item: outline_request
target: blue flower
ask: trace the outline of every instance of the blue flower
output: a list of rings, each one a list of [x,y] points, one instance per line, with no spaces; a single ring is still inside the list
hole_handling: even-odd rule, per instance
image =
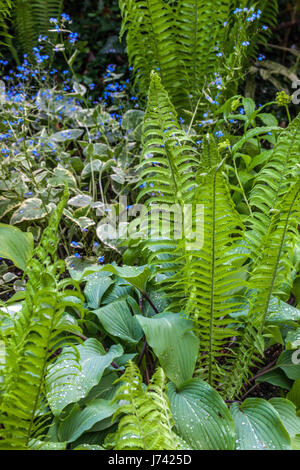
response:
[[[258,59],[258,61],[262,61],[266,59],[266,58],[263,54],[259,54]]]
[[[71,32],[68,37],[69,41],[71,44],[75,44],[79,38],[79,34],[74,32]]]
[[[100,256],[98,259],[99,264],[100,263],[104,263],[104,256]]]
[[[224,136],[224,133],[221,131],[217,131],[216,133],[215,131],[215,135],[218,139],[219,138]]]

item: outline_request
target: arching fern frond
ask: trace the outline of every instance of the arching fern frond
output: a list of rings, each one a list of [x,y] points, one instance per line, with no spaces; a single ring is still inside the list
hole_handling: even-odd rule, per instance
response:
[[[174,433],[172,416],[170,411],[168,399],[164,391],[165,385],[165,377],[162,369],[158,369],[154,375],[148,388],[144,389],[139,369],[131,360],[127,365],[125,373],[118,380],[122,385],[118,389],[115,397],[113,401],[118,402],[120,406],[115,415],[115,417],[123,415],[120,420],[116,434],[109,439],[113,442],[114,450],[178,450],[183,448],[181,439]]]
[[[25,0],[17,0],[15,3],[13,13],[14,17],[13,19],[17,35],[19,42],[22,46],[24,52],[31,54],[37,38],[35,31],[35,26],[32,7],[32,2]]]
[[[121,38],[127,30],[127,51],[130,64],[134,69],[136,80],[142,93],[146,94],[148,92],[150,72],[157,69],[164,85],[170,94],[175,100],[180,91],[180,83],[178,79],[178,71],[175,40],[174,20],[172,11],[168,4],[162,0],[119,0],[120,9],[123,19],[123,23],[121,31]]]
[[[181,128],[177,119],[177,114],[159,77],[156,73],[152,73],[147,109],[145,114],[143,128],[143,160],[140,165],[140,172],[143,189],[140,191],[139,198],[148,195],[146,206],[157,229],[162,226],[158,219],[169,220],[169,233],[152,230],[147,244],[153,253],[152,262],[157,266],[157,272],[165,274],[167,283],[169,275],[174,271],[174,261],[181,257],[177,251],[178,243],[178,238],[185,238],[182,220],[186,204],[191,204],[195,185],[195,174],[199,159],[193,144],[187,135]],[[181,259],[176,270],[186,261]]]
[[[206,87],[213,78],[213,74],[217,69],[219,64],[219,60],[216,54],[224,35],[224,29],[223,25],[228,18],[230,4],[230,0],[217,0],[213,1],[193,0],[179,0],[176,12],[176,36],[178,56],[179,62],[182,69],[185,80],[185,86],[195,98],[206,84]]]
[[[23,51],[28,54],[32,54],[32,49],[37,43],[39,35],[44,35],[48,36],[50,27],[49,19],[52,17],[57,18],[60,16],[63,8],[63,0],[16,0],[13,11],[14,17],[13,19],[15,26],[19,43],[22,47]],[[51,46],[45,45],[45,47],[51,51]]]
[[[251,249],[256,251],[256,254],[262,253],[261,246],[268,233],[272,216],[272,211],[287,192],[291,184],[297,180],[298,165],[300,162],[300,115],[298,115],[290,125],[282,131],[268,161],[259,173],[254,183],[253,189],[250,195],[250,204],[253,210],[253,216],[250,220],[250,224],[252,229],[249,233],[248,237],[251,244]]]
[[[240,346],[236,352],[236,359],[233,366],[230,371],[230,377],[226,387],[226,396],[230,399],[235,396],[240,392],[242,385],[249,375],[249,370],[253,361],[254,355],[258,352],[263,355],[264,348],[263,335],[266,318],[268,313],[271,299],[274,295],[281,296],[283,284],[287,282],[291,268],[287,254],[296,235],[300,216],[300,182],[294,183],[285,196],[280,201],[277,205],[273,214],[268,232],[261,247],[261,255],[258,262],[255,266],[249,280],[250,288],[254,289],[255,293],[251,303],[249,313],[246,319],[246,325]]]
[[[223,373],[218,363],[218,358],[231,337],[237,333],[228,326],[232,323],[232,319],[229,315],[240,309],[241,300],[232,300],[232,291],[238,292],[245,287],[245,283],[242,268],[234,266],[232,250],[237,244],[241,245],[243,238],[243,225],[231,199],[229,187],[222,168],[224,162],[220,160],[217,147],[212,137],[209,137],[204,149],[199,170],[198,188],[196,195],[196,204],[203,206],[203,246],[194,248],[189,254],[189,262],[184,264],[183,272],[176,276],[179,284],[183,282],[189,295],[182,307],[185,311],[194,321],[195,329],[200,339],[200,355],[199,364],[206,378],[210,384],[215,384]]]
[[[25,272],[28,277],[24,302],[21,310],[14,322],[13,330],[8,335],[3,337],[6,352],[4,372],[4,381],[1,385],[2,391],[0,406],[0,449],[27,449],[32,439],[38,437],[42,439],[45,432],[45,418],[39,419],[39,409],[44,390],[44,378],[47,366],[52,354],[58,347],[65,328],[62,319],[66,305],[70,305],[70,295],[82,298],[74,282],[70,283],[75,290],[67,289],[70,281],[59,281],[59,277],[63,270],[63,264],[57,260],[56,253],[58,239],[57,234],[58,226],[64,206],[68,198],[67,190],[64,197],[56,210],[52,213],[49,224],[42,236],[41,241],[34,254]]]

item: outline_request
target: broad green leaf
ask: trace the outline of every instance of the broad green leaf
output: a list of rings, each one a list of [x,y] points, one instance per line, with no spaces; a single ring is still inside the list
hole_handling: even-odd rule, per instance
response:
[[[2,196],[0,198],[0,218],[2,219],[4,216],[5,215],[20,204],[20,200],[16,198],[10,199],[11,198],[6,198]]]
[[[75,450],[90,450],[88,451],[95,450],[105,450],[104,448],[100,446],[95,444],[96,445],[88,444],[82,444],[72,449]]]
[[[294,330],[289,330],[286,336],[286,341],[285,339],[286,347],[289,351],[290,350],[300,349],[300,327],[299,327]]]
[[[68,204],[69,205],[78,208],[80,208],[88,206],[92,203],[92,197],[88,195],[84,194],[79,194],[69,199]]]
[[[67,442],[54,442],[42,441],[37,439],[33,439],[29,442],[29,446],[30,450],[66,450],[67,444]]]
[[[131,266],[124,266],[120,267],[109,264],[102,266],[98,266],[96,265],[89,268],[84,269],[81,276],[82,281],[87,275],[92,273],[96,271],[107,271],[112,273],[120,277],[135,287],[139,290],[143,292],[146,284],[151,274],[150,269],[146,266],[135,267]]]
[[[290,401],[286,399],[282,398],[272,398],[268,401],[277,411],[284,426],[291,438],[295,437],[298,434],[300,434],[300,418],[296,414],[296,406]]]
[[[277,367],[278,367],[283,370],[289,379],[295,380],[300,378],[300,364],[293,361],[294,355],[297,355],[297,351],[286,350],[281,353],[281,354],[277,362]]]
[[[75,347],[75,351],[70,347],[64,348],[62,352],[55,363],[51,364],[48,368],[46,379],[46,394],[48,402],[52,412],[57,417],[68,404],[76,402],[86,396],[93,387],[99,383],[104,372],[116,358],[121,356],[123,352],[121,345],[115,345],[111,346],[110,350],[106,353],[101,343],[95,339],[90,338],[83,344]],[[76,351],[79,356],[77,358]]]
[[[76,188],[76,180],[73,174],[68,170],[62,167],[59,166],[54,169],[54,176],[50,178],[49,177],[48,184],[51,186],[55,187],[64,186],[67,184],[69,188]]]
[[[278,386],[284,389],[289,390],[291,387],[293,382],[289,379],[281,369],[277,368],[274,370],[268,371],[268,372],[256,378],[256,382],[259,383],[266,382],[276,386]]]
[[[110,334],[129,343],[137,343],[141,339],[143,332],[136,318],[132,316],[129,306],[125,300],[120,300],[111,303],[101,308],[94,311],[93,312],[98,318],[105,330]]]
[[[298,411],[299,409],[300,411],[300,378],[299,377],[294,383],[291,389],[287,395],[287,399],[288,399],[294,403]]]
[[[91,273],[95,272],[99,267],[99,265],[95,264],[94,259],[93,260],[86,258],[84,259],[78,258],[74,256],[70,256],[65,259],[66,266],[72,279],[80,281],[85,277],[84,273],[89,269]]]
[[[100,278],[92,279],[88,281],[84,290],[84,294],[89,308],[96,309],[100,307],[101,302],[102,298],[105,293],[114,282],[108,275],[105,275]],[[102,275],[107,273],[101,272]]]
[[[269,313],[267,319],[268,322],[275,323],[281,323],[285,324],[288,322],[296,322],[300,320],[300,310],[280,300],[275,297],[272,297],[270,302],[269,309]]]
[[[17,228],[9,225],[4,224],[0,224],[0,257],[11,260],[16,266],[24,271],[28,262],[33,255],[34,243],[32,234],[28,232],[23,232]]]
[[[289,435],[281,421],[279,414],[271,404],[265,400],[260,398],[248,398],[241,404],[234,403],[231,407],[231,411],[234,421],[236,433],[236,450],[290,450],[291,444]]]
[[[184,383],[177,391],[174,383],[169,383],[167,387],[167,394],[169,398],[171,410],[175,423],[176,428],[180,436],[190,445],[192,449],[205,450],[233,450],[235,445],[235,439],[233,419],[226,405],[219,394],[210,385],[199,379],[192,379]]]
[[[198,354],[199,342],[196,336],[192,331],[193,325],[192,321],[184,318],[180,314],[168,313],[162,313],[149,318],[138,315],[136,317],[143,329],[145,333],[147,341],[157,356],[164,371],[168,378],[178,386],[187,380],[191,379],[194,371]]]
[[[86,406],[82,411],[77,403],[73,408],[70,414],[66,418],[62,420],[58,427],[58,432],[59,440],[63,441],[72,442],[78,438],[86,431],[90,430],[95,424],[113,416],[119,406],[116,404],[111,404],[110,401],[102,399],[97,399]]]

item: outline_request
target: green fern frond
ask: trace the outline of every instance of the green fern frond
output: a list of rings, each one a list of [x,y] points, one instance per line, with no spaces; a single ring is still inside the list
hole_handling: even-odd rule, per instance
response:
[[[277,205],[273,213],[268,233],[261,248],[261,255],[258,262],[255,266],[249,280],[250,288],[255,289],[255,295],[251,303],[244,334],[239,348],[236,352],[236,360],[230,372],[230,379],[227,385],[226,396],[230,399],[238,394],[242,385],[249,375],[249,369],[253,363],[254,355],[258,353],[262,355],[264,351],[263,332],[272,296],[278,296],[282,295],[282,287],[287,281],[291,270],[291,266],[289,262],[290,256],[287,255],[292,246],[297,232],[300,214],[300,182],[294,183],[287,193]]]
[[[176,13],[176,37],[179,63],[182,68],[184,77],[186,82],[185,86],[195,98],[206,84],[206,87],[213,78],[213,73],[217,71],[219,60],[216,54],[217,47],[219,47],[223,37],[223,24],[228,18],[230,4],[230,0],[217,0],[213,1],[193,0],[179,0]]]
[[[12,4],[11,0],[1,0],[0,3],[0,18],[3,19],[9,16],[12,5]]]
[[[15,3],[13,12],[14,18],[13,18],[16,31],[19,42],[22,46],[23,50],[27,53],[31,54],[34,46],[36,37],[35,32],[35,27],[32,6],[32,2],[25,0],[17,0]]]
[[[240,309],[241,300],[232,300],[233,292],[238,292],[245,287],[245,282],[242,268],[234,267],[232,249],[243,242],[243,225],[231,199],[229,187],[222,168],[224,162],[220,162],[217,146],[210,136],[205,146],[199,171],[198,189],[196,195],[196,204],[203,206],[204,211],[203,246],[190,252],[190,262],[184,264],[184,270],[177,276],[179,285],[182,281],[190,295],[185,301],[185,311],[194,321],[195,329],[200,339],[200,345],[201,353],[199,363],[209,383],[214,385],[223,373],[218,364],[218,357],[224,354],[223,350],[231,337],[238,334],[229,327],[233,320],[229,315]]]
[[[147,109],[145,114],[143,128],[143,160],[139,166],[141,178],[144,187],[139,194],[139,199],[144,196],[148,196],[146,203],[147,208],[156,227],[160,227],[160,220],[169,218],[170,226],[170,234],[162,233],[151,230],[150,240],[146,243],[153,255],[150,261],[156,265],[157,271],[167,278],[174,270],[174,261],[178,259],[180,255],[176,252],[178,245],[178,238],[184,230],[181,219],[187,204],[192,204],[195,182],[195,176],[199,158],[189,138],[179,125],[176,112],[160,79],[156,73],[152,73]],[[176,270],[180,268],[185,260],[180,260]]]
[[[250,220],[250,224],[252,229],[249,233],[248,237],[251,244],[251,249],[255,250],[258,260],[261,252],[261,245],[269,230],[272,215],[272,211],[287,192],[291,184],[297,180],[297,166],[300,162],[300,115],[298,115],[290,125],[282,131],[268,161],[259,173],[255,181],[250,196],[250,204],[253,210],[253,216]]]
[[[63,0],[16,0],[14,7],[14,22],[19,42],[24,52],[28,54],[32,54],[32,49],[37,43],[39,35],[44,35],[48,36],[50,27],[49,19],[52,17],[57,18],[60,16],[63,8]],[[49,53],[51,51],[51,46],[46,44],[45,46]]]
[[[47,423],[47,417],[39,417],[39,408],[44,390],[44,378],[47,366],[53,353],[58,347],[65,329],[62,320],[66,305],[70,305],[70,294],[81,298],[78,285],[76,290],[67,289],[67,280],[59,281],[58,279],[63,270],[62,263],[57,261],[56,254],[58,239],[57,234],[58,226],[68,195],[67,190],[57,209],[52,213],[48,228],[44,231],[41,241],[34,254],[25,273],[28,277],[24,302],[21,311],[15,320],[11,335],[3,337],[6,351],[4,373],[5,380],[1,387],[3,391],[0,404],[0,421],[2,426],[0,430],[0,449],[27,449],[32,438],[44,436]],[[73,282],[72,287],[76,286]]]
[[[180,83],[178,79],[178,72],[175,41],[174,38],[174,20],[171,8],[162,0],[119,0],[120,9],[123,19],[123,23],[121,31],[121,38],[127,30],[127,49],[130,65],[133,66],[137,83],[141,92],[146,94],[149,87],[149,79],[151,70],[156,70],[158,71],[164,85],[168,90],[171,96],[175,98],[180,91]]]
[[[113,441],[114,450],[175,450],[182,449],[182,441],[173,431],[173,425],[172,416],[170,411],[168,399],[164,392],[165,384],[165,377],[162,369],[158,369],[154,375],[150,384],[147,389],[143,388],[142,380],[139,369],[134,363],[130,361],[127,366],[124,375],[117,380],[123,384],[118,389],[115,397],[113,401],[118,402],[120,406],[115,415],[115,417],[123,415],[120,420],[116,434],[110,437]]]

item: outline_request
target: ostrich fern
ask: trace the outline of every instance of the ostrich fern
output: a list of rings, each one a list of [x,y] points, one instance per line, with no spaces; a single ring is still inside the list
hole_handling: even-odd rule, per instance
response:
[[[127,32],[127,50],[130,64],[134,67],[135,79],[141,93],[146,95],[149,85],[149,77],[152,70],[158,71],[163,84],[176,108],[181,109],[188,109],[200,95],[206,87],[210,86],[215,73],[224,74],[231,81],[236,82],[242,64],[231,63],[231,57],[234,50],[236,36],[241,42],[250,38],[242,37],[238,26],[234,29],[235,17],[232,13],[238,2],[230,0],[179,0],[175,1],[161,0],[119,0],[122,19],[121,38]],[[262,9],[261,21],[270,26],[274,25],[277,11],[277,0],[268,1],[262,0],[258,2],[243,2],[245,7],[252,5]],[[247,54],[253,56],[256,51],[255,43],[264,41],[265,30],[260,29],[257,33],[251,32],[253,43]],[[226,56],[225,65],[221,67],[217,51],[224,51]]]
[[[18,41],[25,53],[32,54],[32,49],[37,43],[39,35],[49,35],[48,31],[50,27],[49,19],[52,17],[56,18],[61,14],[63,7],[63,0],[17,0],[14,2],[13,17],[13,21],[17,34]]]
[[[42,440],[45,433],[45,417],[40,417],[39,412],[44,389],[44,379],[47,366],[52,355],[59,346],[59,342],[64,331],[63,316],[66,305],[70,305],[70,300],[66,297],[73,296],[81,297],[78,287],[70,279],[59,281],[58,277],[63,271],[63,264],[57,259],[56,252],[58,240],[57,231],[62,212],[68,196],[67,191],[62,201],[51,217],[48,228],[44,231],[41,241],[25,272],[28,277],[24,302],[21,310],[14,322],[13,329],[3,336],[6,353],[3,373],[4,381],[1,385],[2,392],[0,404],[0,449],[12,450],[16,449],[20,450],[29,448],[31,440],[37,437]],[[76,289],[67,289],[68,285]]]
[[[141,192],[141,197],[150,194],[146,204],[149,210],[153,210],[153,203],[177,204],[184,210],[185,204],[202,205],[204,209],[204,238],[202,247],[190,249],[188,235],[183,231],[181,239],[153,239],[146,242],[151,254],[150,260],[161,277],[160,286],[171,300],[169,307],[172,312],[184,311],[194,322],[194,328],[200,339],[199,365],[201,376],[215,386],[227,397],[231,398],[239,394],[243,384],[250,374],[250,368],[264,349],[264,330],[272,296],[284,295],[282,287],[289,279],[292,271],[290,252],[295,240],[300,213],[300,188],[298,168],[299,162],[299,116],[281,134],[270,158],[258,175],[250,199],[253,214],[244,227],[232,201],[228,182],[218,150],[212,136],[208,136],[201,155],[197,154],[188,137],[180,128],[173,106],[156,73],[152,73],[148,104],[144,119],[143,136],[144,159],[140,167],[142,181],[147,185]],[[242,310],[242,303],[250,302],[248,317],[240,324],[233,320],[232,314]],[[237,255],[236,249],[247,246],[249,254]],[[243,267],[247,260],[247,270]],[[256,294],[250,297],[247,292]]]
[[[162,369],[158,368],[146,390],[143,387],[141,375],[138,368],[131,360],[127,365],[125,373],[118,380],[121,384],[113,401],[119,403],[119,407],[114,417],[122,415],[115,435],[109,437],[110,444],[107,444],[108,447],[113,445],[114,450],[178,450],[183,449],[184,442],[177,436],[173,430],[173,422],[168,399],[165,393],[165,376]]]

